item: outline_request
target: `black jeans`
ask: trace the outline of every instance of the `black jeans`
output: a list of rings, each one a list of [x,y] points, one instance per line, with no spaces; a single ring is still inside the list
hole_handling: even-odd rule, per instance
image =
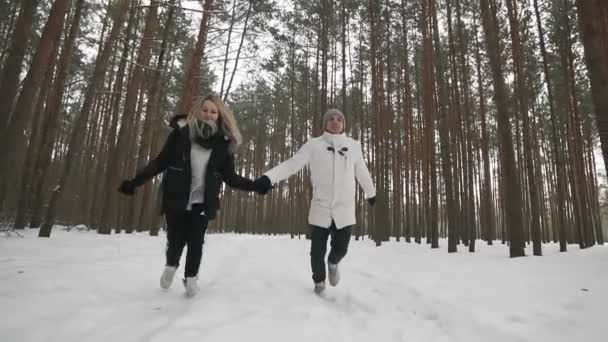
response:
[[[203,204],[193,204],[191,210],[182,213],[166,214],[167,230],[166,265],[169,266],[179,267],[179,262],[184,248],[187,244],[187,250],[185,272],[185,277],[193,277],[197,276],[202,256],[202,249],[204,241],[204,237],[208,223],[207,217],[201,214],[203,211]]]
[[[330,244],[331,248],[328,258],[328,262],[332,264],[338,264],[347,253],[352,226],[348,226],[341,229],[337,229],[333,220],[330,228],[325,228],[311,225],[311,249],[310,254],[311,258],[312,278],[315,283],[321,282],[326,279],[326,271],[325,258],[328,238],[331,234],[331,240]]]

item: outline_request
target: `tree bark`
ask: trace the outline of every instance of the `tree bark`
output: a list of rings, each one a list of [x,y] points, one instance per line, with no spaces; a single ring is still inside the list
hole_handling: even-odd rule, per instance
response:
[[[510,249],[510,257],[517,257],[525,255],[524,247],[521,205],[522,204],[516,169],[509,118],[506,87],[502,70],[502,60],[500,54],[500,42],[498,34],[498,26],[495,9],[491,10],[488,0],[480,0],[483,27],[485,32],[487,49],[494,83],[494,99],[496,103],[498,128],[502,174],[502,179],[505,201],[505,217],[509,231]]]
[[[16,103],[14,112],[0,142],[0,151],[2,151],[0,158],[2,169],[0,174],[2,178],[0,182],[2,189],[0,193],[0,206],[7,192],[13,191],[12,186],[19,183],[22,172],[28,137],[25,130],[32,119],[33,107],[35,103],[35,99],[42,85],[43,78],[50,64],[51,55],[55,52],[60,38],[66,13],[69,6],[70,0],[56,0],[53,4],[31,63],[30,68],[23,82],[23,86]],[[6,105],[5,110],[11,107]]]
[[[556,206],[558,213],[557,217],[553,217],[557,223],[559,234],[560,252],[567,252],[567,239],[566,224],[565,203],[565,184],[564,165],[562,161],[562,156],[559,147],[560,146],[558,129],[559,121],[554,108],[553,90],[548,63],[548,57],[545,45],[544,33],[538,4],[538,0],[534,0],[534,6],[539,38],[540,47],[543,58],[543,69],[545,77],[551,119],[552,139],[552,150],[557,172],[557,199]]]
[[[193,100],[196,96],[200,96],[199,91],[199,86],[200,66],[204,53],[206,47],[209,21],[211,14],[210,12],[213,7],[213,0],[204,0],[203,7],[204,12],[202,18],[196,45],[185,75],[182,88],[182,94],[177,108],[178,108],[179,113],[188,113],[191,107]]]
[[[2,72],[0,79],[0,136],[4,136],[9,125],[13,105],[19,89],[19,78],[22,68],[23,61],[28,44],[38,0],[22,0],[19,15],[16,21],[8,54]]]
[[[604,162],[605,170],[608,170],[608,95],[608,53],[608,3],[604,0],[576,0],[579,19],[579,27],[582,34],[585,56],[585,60],[591,85],[591,92]]]
[[[121,30],[130,1],[126,0],[121,0],[115,13],[116,16],[110,33],[102,51],[97,58],[94,71],[92,77],[84,95],[84,100],[80,111],[77,115],[76,121],[70,137],[65,163],[62,169],[59,181],[53,190],[44,222],[39,232],[39,237],[50,237],[51,232],[55,221],[57,205],[72,170],[73,164],[80,152],[79,148],[85,129],[85,124],[95,96],[96,91],[100,88],[103,83],[103,78],[111,55],[113,42],[118,36]]]
[[[539,207],[538,188],[540,180],[537,180],[534,170],[528,108],[529,95],[527,90],[528,86],[526,79],[527,74],[524,69],[524,58],[519,25],[519,21],[516,16],[518,12],[517,2],[512,0],[507,0],[507,6],[509,19],[512,44],[512,53],[515,70],[516,89],[518,106],[523,123],[523,146],[528,184],[529,197],[531,208],[531,229],[533,245],[533,255],[542,256],[542,250],[540,232]]]

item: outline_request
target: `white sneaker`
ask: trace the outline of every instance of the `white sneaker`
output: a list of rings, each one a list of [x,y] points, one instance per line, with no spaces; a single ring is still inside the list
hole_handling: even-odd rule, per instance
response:
[[[339,283],[340,279],[340,276],[338,268],[338,264],[336,264],[328,263],[328,279],[331,286],[335,286]]]
[[[160,279],[160,285],[162,289],[168,289],[171,285],[175,274],[177,269],[177,267],[171,266],[165,266],[165,267]]]
[[[321,294],[325,290],[326,284],[325,286],[325,281],[320,282],[316,283],[315,282],[314,291],[317,294]]]
[[[197,277],[188,277],[184,280],[184,284],[186,291],[186,296],[191,298],[192,297],[193,297],[198,293],[200,289],[197,282]]]

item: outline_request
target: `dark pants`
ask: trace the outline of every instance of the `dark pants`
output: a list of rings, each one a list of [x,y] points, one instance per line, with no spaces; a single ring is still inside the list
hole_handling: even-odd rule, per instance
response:
[[[353,226],[348,226],[341,229],[336,229],[335,223],[332,221],[330,228],[325,228],[311,225],[311,249],[310,254],[311,258],[312,276],[314,283],[323,282],[326,278],[326,273],[325,258],[328,238],[331,234],[331,240],[330,244],[331,248],[328,258],[328,262],[332,264],[338,264],[346,254],[348,249],[348,245],[350,240],[351,228]]]
[[[175,213],[166,215],[167,229],[166,266],[178,267],[183,250],[187,244],[187,250],[185,272],[185,277],[193,277],[197,276],[202,256],[202,249],[204,241],[204,237],[208,224],[208,220],[206,216],[202,215],[202,204],[194,204],[191,210],[180,213]]]

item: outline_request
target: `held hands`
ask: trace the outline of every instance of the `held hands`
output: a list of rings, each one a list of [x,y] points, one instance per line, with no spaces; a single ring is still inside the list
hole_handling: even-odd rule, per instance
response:
[[[255,180],[253,183],[254,191],[259,194],[261,195],[265,195],[266,194],[272,189],[272,185],[270,180],[267,176],[263,175]]]
[[[129,196],[133,196],[135,192],[136,186],[134,183],[134,181],[129,179],[130,180],[124,180],[121,184],[118,189],[118,191],[124,194]]]

